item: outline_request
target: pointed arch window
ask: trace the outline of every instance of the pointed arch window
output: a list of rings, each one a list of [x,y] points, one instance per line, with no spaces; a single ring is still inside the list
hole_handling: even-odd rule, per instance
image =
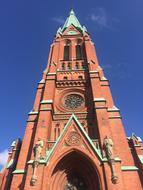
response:
[[[58,122],[55,126],[54,133],[54,140],[55,140],[59,137],[60,133],[60,124]]]
[[[69,52],[70,50],[70,46],[69,45],[65,45],[64,48],[64,60],[69,60],[70,58],[70,52]]]
[[[82,54],[81,45],[77,44],[79,45],[76,45],[76,58],[77,60],[81,60],[82,58]]]

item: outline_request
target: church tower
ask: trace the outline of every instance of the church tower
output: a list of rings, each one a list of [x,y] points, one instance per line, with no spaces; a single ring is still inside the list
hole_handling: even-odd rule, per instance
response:
[[[143,186],[143,144],[140,138],[133,134],[131,138],[127,138],[123,126],[120,111],[116,106],[112,98],[109,82],[104,75],[103,69],[99,65],[94,45],[86,28],[80,24],[73,10],[72,9],[63,26],[59,28],[50,49],[47,66],[43,73],[42,79],[38,84],[35,100],[32,111],[28,115],[26,128],[23,141],[17,140],[13,142],[6,167],[0,175],[0,189],[3,190],[82,190],[142,190]]]

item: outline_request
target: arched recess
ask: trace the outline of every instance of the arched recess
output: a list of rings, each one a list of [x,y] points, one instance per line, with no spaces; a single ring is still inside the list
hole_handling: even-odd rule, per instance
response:
[[[57,164],[54,169],[52,173],[50,185],[50,190],[64,190],[73,189],[71,188],[78,190],[101,190],[100,186],[100,182],[97,170],[96,169],[91,160],[89,159],[84,155],[77,151],[72,151],[63,157]]]

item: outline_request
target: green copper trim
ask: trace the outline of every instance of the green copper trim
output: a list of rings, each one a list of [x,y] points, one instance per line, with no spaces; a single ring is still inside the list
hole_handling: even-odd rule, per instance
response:
[[[71,35],[76,35],[78,33],[75,31],[70,31],[66,34]]]
[[[92,73],[97,73],[99,72],[95,70],[93,71],[89,71],[89,73],[94,74]]]
[[[52,104],[53,102],[53,100],[43,100],[42,99],[41,104]]]
[[[14,159],[11,159],[6,166],[7,169],[12,168],[12,167],[14,163]]]
[[[108,81],[108,79],[107,78],[103,76],[101,79],[101,81]]]
[[[142,139],[138,136],[137,136],[133,133],[132,132],[132,137],[131,138],[135,137],[138,141],[138,142],[142,142]]]
[[[16,143],[16,141],[13,141],[11,145],[11,147],[15,147]]]
[[[40,160],[40,164],[46,164],[46,160],[42,159],[44,160]]]
[[[57,35],[58,33],[62,34],[62,28],[60,26],[57,31]]]
[[[81,27],[83,28],[83,33],[87,32],[87,28],[85,26]]]
[[[121,166],[121,170],[124,171],[137,171],[139,169],[135,166]]]
[[[56,73],[50,73],[46,74],[51,76],[53,75],[56,75]]]
[[[38,113],[39,112],[32,111],[27,114],[29,115],[37,115]]]
[[[116,162],[121,162],[121,159],[119,157],[115,157],[114,160]],[[108,162],[108,160],[105,156],[105,158],[103,158],[103,162]]]
[[[47,163],[50,157],[51,157],[54,152],[55,149],[57,145],[60,141],[60,140],[64,134],[68,127],[71,121],[74,120],[77,124],[77,125],[82,133],[85,137],[89,143],[91,147],[95,153],[100,159],[102,162],[102,158],[101,151],[96,148],[94,144],[90,138],[84,130],[82,126],[75,115],[73,114],[72,114],[66,125],[64,129],[58,138],[56,142],[53,147],[49,153],[46,160]]]
[[[139,137],[137,137],[139,142],[142,142],[142,139]]]
[[[45,80],[43,79],[37,84],[45,84]]]
[[[111,107],[113,108],[108,108],[107,110],[108,112],[112,112],[121,111],[115,106]]]
[[[105,102],[106,101],[105,98],[94,98],[94,102]]]
[[[32,164],[34,161],[35,160],[30,160],[26,163],[28,164]]]
[[[49,157],[50,153],[51,153],[51,149],[48,150],[47,148],[46,153],[46,158]],[[46,161],[46,160],[45,159],[45,161]]]
[[[118,157],[113,158],[116,160],[114,161],[118,161],[121,162],[121,159]]]
[[[22,174],[26,173],[26,170],[24,169],[17,169],[12,172],[14,174]]]
[[[39,164],[45,164],[46,162],[46,160],[45,159],[41,159],[39,162]],[[29,164],[33,164],[34,160],[30,160],[26,163]]]
[[[143,155],[138,155],[139,158],[142,164],[143,164]]]
[[[67,27],[68,28],[70,25],[73,25],[82,31],[83,31],[83,28],[77,18],[73,10],[74,9],[71,9],[70,13],[64,24],[64,25],[61,30],[63,33]],[[85,32],[85,27],[84,30]]]

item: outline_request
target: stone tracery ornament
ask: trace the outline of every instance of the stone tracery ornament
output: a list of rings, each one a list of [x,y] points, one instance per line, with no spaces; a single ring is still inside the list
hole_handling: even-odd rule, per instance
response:
[[[38,166],[40,161],[42,149],[43,147],[43,140],[40,138],[38,138],[38,140],[36,144],[35,144],[33,148],[34,154],[33,169],[33,174],[31,180],[31,185],[34,186],[37,180],[37,174],[36,176]]]
[[[79,146],[81,143],[81,138],[79,134],[75,131],[71,131],[73,132],[70,132],[66,140],[65,141],[68,146]]]
[[[84,101],[84,99],[81,95],[77,94],[70,94],[66,96],[64,102],[65,107],[72,109],[75,109],[81,106]]]
[[[111,169],[111,173],[112,177],[111,175],[111,180],[113,184],[116,184],[118,180],[118,177],[116,173],[114,165],[115,165],[115,161],[113,151],[113,144],[114,146],[112,139],[108,138],[108,137],[107,135],[104,139],[104,142],[103,142],[106,155]]]

